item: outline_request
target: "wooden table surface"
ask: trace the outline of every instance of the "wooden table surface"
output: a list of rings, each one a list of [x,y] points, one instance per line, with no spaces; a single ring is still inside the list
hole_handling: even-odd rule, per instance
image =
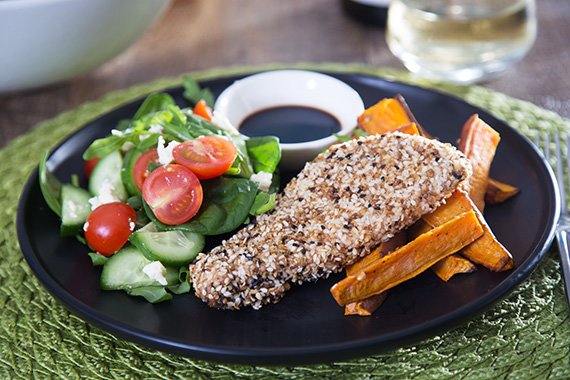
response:
[[[16,136],[25,133],[37,123],[114,90],[166,76],[175,76],[189,71],[234,65],[252,65],[272,63],[327,62],[358,63],[376,66],[403,67],[391,54],[387,47],[382,29],[362,25],[349,18],[343,13],[340,1],[326,0],[291,0],[287,1],[249,0],[177,0],[159,22],[133,46],[114,59],[88,74],[50,87],[0,96],[0,147]],[[539,23],[538,39],[527,57],[499,78],[484,85],[512,96],[530,101],[570,118],[570,0],[538,0],[537,10]]]

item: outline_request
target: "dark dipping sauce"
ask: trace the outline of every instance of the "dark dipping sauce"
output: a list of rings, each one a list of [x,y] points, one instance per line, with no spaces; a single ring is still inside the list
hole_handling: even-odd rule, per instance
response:
[[[239,127],[239,131],[243,134],[250,137],[268,136],[270,135],[279,137],[281,143],[301,143],[325,138],[340,131],[340,123],[333,115],[318,109],[300,106],[280,106],[261,110],[248,116]]]

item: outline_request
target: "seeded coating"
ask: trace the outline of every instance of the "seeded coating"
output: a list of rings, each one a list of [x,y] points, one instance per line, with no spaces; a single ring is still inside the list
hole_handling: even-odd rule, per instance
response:
[[[389,239],[397,232],[410,226],[422,216],[438,207],[471,173],[469,161],[451,145],[417,136],[395,133],[362,138],[334,146],[311,162],[287,185],[277,201],[275,209],[261,216],[208,253],[201,253],[189,268],[196,295],[213,308],[236,309],[248,306],[258,309],[265,304],[278,302],[292,283],[312,282],[341,270],[367,254],[380,243]]]

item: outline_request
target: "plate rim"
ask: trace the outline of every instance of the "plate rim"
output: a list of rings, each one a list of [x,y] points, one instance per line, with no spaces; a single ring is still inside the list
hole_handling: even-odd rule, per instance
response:
[[[346,342],[286,348],[274,347],[270,349],[230,347],[202,344],[198,345],[180,340],[169,338],[130,326],[115,320],[88,306],[76,298],[58,283],[43,266],[42,262],[34,253],[31,242],[24,225],[24,211],[29,194],[38,179],[38,171],[37,166],[27,180],[19,199],[17,211],[17,235],[21,251],[33,273],[53,297],[74,314],[107,332],[131,342],[163,351],[188,357],[224,363],[255,364],[270,364],[274,365],[319,363],[339,359],[349,359],[400,347],[440,333],[482,314],[494,304],[506,297],[532,273],[545,256],[554,238],[560,209],[560,194],[553,171],[543,155],[529,139],[501,118],[455,95],[438,90],[367,74],[314,70],[320,73],[342,78],[351,78],[387,82],[426,93],[433,93],[468,105],[480,113],[500,121],[519,137],[534,151],[538,163],[545,171],[549,181],[543,185],[548,188],[546,194],[549,200],[549,213],[554,216],[548,220],[547,227],[542,233],[530,256],[517,266],[515,270],[492,290],[470,303],[424,323],[388,334]],[[51,149],[48,159],[65,144],[88,125],[123,107],[141,101],[147,95],[143,95],[108,110],[72,132]],[[261,71],[253,71],[249,73],[222,75],[199,81],[199,83],[241,78]],[[181,85],[164,88],[164,92],[177,91]]]

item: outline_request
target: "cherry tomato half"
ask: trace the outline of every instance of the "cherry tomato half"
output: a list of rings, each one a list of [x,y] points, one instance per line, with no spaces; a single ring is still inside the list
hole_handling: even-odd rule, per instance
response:
[[[99,161],[101,159],[98,157],[94,157],[96,158],[89,159],[84,161],[84,165],[83,167],[85,178],[89,179],[90,176],[95,166]]]
[[[203,99],[202,98],[195,106],[193,110],[193,113],[204,118],[205,119],[209,121],[211,121],[212,117],[212,111],[211,109]]]
[[[159,163],[157,149],[155,148],[147,151],[140,156],[136,161],[133,170],[133,177],[136,185],[138,189],[142,191],[143,185],[144,182],[150,173],[148,169],[151,163],[157,164]]]
[[[142,191],[144,199],[150,207],[158,220],[165,224],[172,225],[181,224],[186,222],[192,218],[198,211],[202,203],[203,197],[202,188],[198,179],[194,173],[186,167],[175,164],[170,164],[153,170],[144,182]]]
[[[229,169],[233,163],[237,155],[237,150],[233,144],[228,140],[222,137],[214,136],[203,136],[196,139],[183,142],[175,147],[173,151],[173,157],[175,162],[188,168],[194,172],[199,179],[210,179],[221,175]]]
[[[118,251],[126,243],[134,228],[134,224],[136,221],[136,215],[134,210],[127,204],[120,202],[114,202],[112,203],[104,204],[93,210],[87,218],[85,230],[85,237],[89,245],[96,251],[106,256],[109,256]]]

